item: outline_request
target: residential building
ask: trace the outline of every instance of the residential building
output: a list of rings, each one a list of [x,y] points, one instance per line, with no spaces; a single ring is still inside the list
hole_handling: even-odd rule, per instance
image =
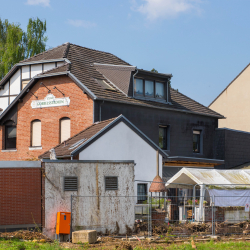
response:
[[[243,131],[250,132],[250,114],[249,110],[250,102],[249,94],[250,88],[249,84],[250,74],[250,64],[248,64],[226,87],[213,101],[209,106],[209,108],[223,115],[227,119],[220,119],[218,125],[219,128],[223,128],[225,127],[230,129],[239,130]]]
[[[163,74],[142,70],[109,53],[86,48],[69,43],[67,43],[16,64],[0,83],[1,88],[0,95],[0,106],[3,110],[0,119],[1,128],[0,139],[1,150],[0,155],[0,160],[19,160],[34,159],[59,143],[87,128],[93,123],[114,118],[122,114],[143,133],[169,155],[164,164],[168,167],[185,166],[194,166],[212,167],[224,163],[213,158],[213,145],[215,130],[218,126],[218,120],[225,118],[218,113],[202,105],[173,89],[170,85],[171,74]]]

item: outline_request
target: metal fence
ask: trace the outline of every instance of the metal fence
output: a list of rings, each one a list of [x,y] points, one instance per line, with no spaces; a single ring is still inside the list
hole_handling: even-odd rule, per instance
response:
[[[166,235],[183,237],[193,235],[217,235],[240,234],[246,234],[250,233],[250,218],[249,206],[232,206],[240,198],[237,196],[209,196],[207,193],[204,197],[183,195],[173,196],[158,194],[149,196],[142,202],[137,196],[71,196],[71,211],[72,217],[71,228],[71,232],[76,230],[89,229],[97,230],[100,234],[105,235],[128,236],[134,234],[138,236]],[[228,204],[222,201],[229,200]],[[245,197],[247,201],[250,197]],[[138,204],[138,200],[140,200],[140,204]]]

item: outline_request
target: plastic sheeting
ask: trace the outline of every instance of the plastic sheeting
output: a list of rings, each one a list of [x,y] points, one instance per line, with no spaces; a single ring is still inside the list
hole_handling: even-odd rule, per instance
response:
[[[208,190],[210,197],[212,197],[215,206],[224,207],[228,207],[230,206],[234,207],[241,206],[245,206],[246,204],[250,204],[250,190],[226,190],[212,189],[208,189]]]

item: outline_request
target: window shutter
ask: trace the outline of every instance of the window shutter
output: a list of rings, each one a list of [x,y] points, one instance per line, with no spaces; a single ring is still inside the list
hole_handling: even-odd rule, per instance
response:
[[[77,177],[71,176],[65,176],[64,179],[64,191],[77,191],[78,189],[78,181]]]
[[[106,176],[105,179],[105,190],[118,190],[118,177],[112,176]]]
[[[62,142],[68,139],[69,137],[70,139],[70,119],[68,118],[63,118],[62,120],[61,118],[60,124],[61,122],[60,127],[60,134],[61,132],[60,138],[60,142]]]
[[[41,121],[33,121],[32,124],[32,146],[41,146]]]

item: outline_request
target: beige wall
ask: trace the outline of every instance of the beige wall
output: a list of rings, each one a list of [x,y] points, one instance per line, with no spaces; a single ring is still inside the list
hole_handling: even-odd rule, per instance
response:
[[[227,127],[228,128],[250,132],[250,66],[248,66],[231,84],[209,107],[213,110],[225,116],[227,119],[219,119],[219,125],[218,123],[219,128]]]

